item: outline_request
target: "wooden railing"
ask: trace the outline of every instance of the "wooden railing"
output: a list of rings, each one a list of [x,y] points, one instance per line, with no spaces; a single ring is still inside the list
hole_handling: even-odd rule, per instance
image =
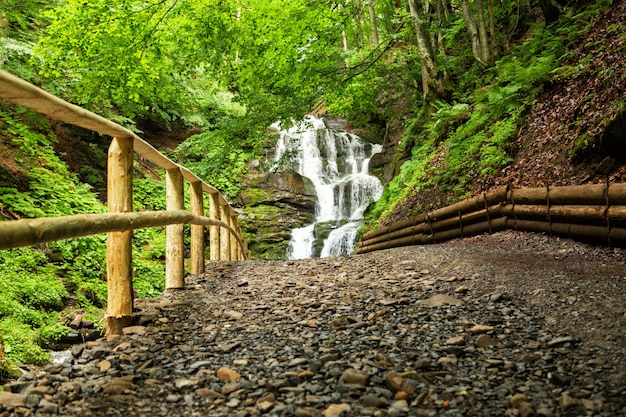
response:
[[[0,249],[5,249],[107,232],[107,279],[108,283],[107,330],[108,334],[119,334],[125,326],[131,323],[133,307],[132,274],[132,252],[131,248],[132,230],[139,228],[166,226],[166,289],[184,288],[184,249],[183,230],[184,224],[191,224],[191,274],[204,273],[205,263],[205,226],[209,226],[210,260],[242,260],[250,258],[235,212],[217,189],[207,184],[190,171],[172,161],[128,129],[84,109],[66,102],[4,71],[0,71],[0,99],[29,108],[57,120],[111,136],[112,140],[108,153],[108,214],[87,214],[48,218],[42,218],[0,222]],[[132,212],[132,173],[134,153],[166,171],[166,211],[156,212]],[[184,180],[190,182],[190,211],[184,211]],[[209,195],[209,217],[204,216],[204,193]]]
[[[363,235],[355,252],[360,254],[378,250],[411,245],[438,243],[448,240],[509,229],[545,233],[551,235],[612,246],[626,246],[626,183],[605,184],[535,188],[513,189],[505,187],[426,213],[421,213],[408,219],[378,228]]]

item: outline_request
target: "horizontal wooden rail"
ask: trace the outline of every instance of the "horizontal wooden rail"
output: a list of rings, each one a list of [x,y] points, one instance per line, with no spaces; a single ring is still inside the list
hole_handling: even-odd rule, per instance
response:
[[[188,211],[180,210],[178,211],[148,211],[123,213],[82,214],[48,218],[39,218],[0,222],[0,249],[7,249],[97,234],[156,227],[178,224],[191,224],[207,226],[218,226],[229,230],[236,240],[240,250],[244,251],[245,245],[244,241],[238,236],[236,231],[226,223],[205,217],[195,215]]]
[[[234,210],[216,188],[204,182],[191,171],[169,159],[130,130],[80,107],[69,103],[19,78],[0,70],[0,99],[23,106],[60,121],[112,136],[108,154],[108,172],[107,195],[108,214],[91,214],[0,222],[0,249],[22,246],[107,232],[107,279],[108,283],[107,328],[108,334],[120,334],[124,326],[131,322],[133,301],[132,278],[132,230],[147,227],[167,226],[165,271],[167,289],[184,288],[184,251],[183,224],[191,224],[191,273],[198,274],[204,272],[204,226],[210,226],[210,248],[211,260],[238,260],[249,259],[249,253]],[[166,189],[167,211],[132,213],[132,183],[133,157],[135,153],[142,159],[150,162],[166,171]],[[191,184],[191,212],[184,210],[184,180]],[[209,194],[210,217],[204,217],[204,193]]]
[[[397,222],[385,227],[381,227],[367,233],[362,236],[362,241],[366,241],[375,237],[392,232],[403,229],[410,226],[414,226],[424,222],[430,222],[456,216],[460,213],[462,214],[471,212],[507,201],[507,197],[509,190],[508,185],[477,197],[474,197],[428,213],[421,213],[406,220]]]
[[[356,249],[356,253],[363,253],[395,247],[418,244],[437,243],[452,239],[508,229],[542,232],[557,236],[613,245],[626,245],[626,183],[608,184],[518,189],[503,188],[426,213],[421,213],[409,219],[376,229],[363,235]]]

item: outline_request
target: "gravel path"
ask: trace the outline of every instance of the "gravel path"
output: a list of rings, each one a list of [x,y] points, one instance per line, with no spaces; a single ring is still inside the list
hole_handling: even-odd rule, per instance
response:
[[[505,232],[438,245],[394,249],[357,256],[297,261],[254,261],[236,264],[213,263],[206,275],[188,278],[188,288],[153,300],[138,300],[138,326],[127,328],[125,336],[109,341],[103,339],[72,348],[73,356],[62,363],[29,373],[0,392],[0,415],[153,416],[531,416],[626,416],[626,304],[626,251],[598,248],[537,235]]]

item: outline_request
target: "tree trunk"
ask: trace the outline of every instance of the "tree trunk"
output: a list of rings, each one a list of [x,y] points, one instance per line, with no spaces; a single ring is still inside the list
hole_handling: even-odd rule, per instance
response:
[[[356,49],[359,50],[361,49],[364,42],[364,37],[362,29],[361,20],[361,16],[362,6],[360,0],[358,2],[358,8],[356,12],[353,16],[355,26],[355,30],[356,34],[354,41]]]
[[[374,5],[374,0],[369,0],[368,3],[370,20],[374,47],[378,47],[379,45],[379,37],[376,17]]]
[[[422,74],[422,80],[424,85],[433,85],[435,93],[439,98],[445,96],[445,91],[442,79],[442,75],[439,70],[434,51],[422,7],[417,0],[409,0],[409,6],[411,14],[413,18],[416,34],[419,52],[421,56]],[[424,91],[425,98],[429,101],[428,96],[429,88]]]
[[[4,13],[0,12],[0,36],[5,37],[8,33],[8,23],[6,17]],[[0,65],[1,67],[4,63],[4,58],[1,54],[0,57]]]
[[[478,27],[481,49],[482,55],[481,57],[484,62],[489,63],[491,62],[491,56],[487,31],[487,28],[484,10],[484,5],[483,0],[475,0],[476,2],[477,15]]]
[[[462,5],[462,12],[463,16],[470,38],[472,53],[475,59],[481,66],[486,67],[489,65],[483,58],[483,53],[478,28],[472,12],[471,5],[468,0],[462,0],[461,7]]]
[[[497,55],[497,44],[495,28],[495,23],[494,19],[493,10],[492,0],[488,0],[488,9],[489,23],[491,42],[491,46],[493,54],[493,55]]]
[[[345,65],[346,69],[350,69],[350,64],[349,60],[347,56],[347,52],[349,51],[348,47],[348,43],[346,34],[345,30],[342,30],[341,33],[343,46],[343,50],[346,54]]]
[[[445,0],[436,0],[436,11],[437,19],[436,40],[437,48],[440,55],[445,59],[446,55],[446,51],[445,46],[443,33],[444,21],[447,21],[448,14],[447,7]],[[447,71],[444,71],[443,76],[445,81],[449,79]]]

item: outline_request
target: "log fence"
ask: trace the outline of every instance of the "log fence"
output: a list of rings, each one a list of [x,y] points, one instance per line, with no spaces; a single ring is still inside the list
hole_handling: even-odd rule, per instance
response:
[[[448,240],[511,229],[515,230],[546,233],[550,235],[612,246],[626,246],[626,183],[612,183],[538,188],[528,188],[516,189],[506,186],[434,211],[418,214],[408,219],[378,228],[363,235],[356,249],[357,254],[402,246],[438,243]]]
[[[26,219],[0,222],[0,250],[107,232],[107,272],[108,292],[106,325],[108,334],[120,334],[123,328],[132,322],[133,302],[132,277],[132,229],[166,226],[166,254],[165,269],[167,289],[184,288],[184,224],[191,224],[191,274],[199,274],[205,271],[205,228],[209,227],[210,261],[222,260],[235,261],[249,259],[249,253],[234,210],[216,188],[207,184],[186,168],[175,163],[128,129],[84,109],[66,102],[19,78],[0,70],[0,99],[23,106],[57,120],[111,136],[107,165],[107,179],[108,214],[84,214],[51,218]],[[166,211],[132,212],[132,174],[134,153],[166,171]],[[185,180],[190,183],[190,212],[184,209]],[[208,194],[209,216],[204,213],[204,194]]]

